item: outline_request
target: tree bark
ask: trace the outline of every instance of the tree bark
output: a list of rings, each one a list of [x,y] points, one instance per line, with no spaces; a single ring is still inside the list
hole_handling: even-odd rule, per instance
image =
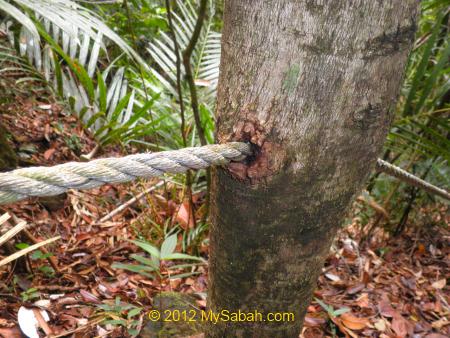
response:
[[[215,313],[225,310],[231,311],[288,312],[294,313],[296,321],[272,322],[220,322],[207,328],[207,337],[298,337],[307,307],[333,238],[354,195],[360,191],[380,152],[392,119],[396,98],[402,81],[405,63],[413,41],[419,2],[415,0],[353,0],[304,0],[300,1],[262,0],[228,0],[225,4],[217,114],[217,142],[248,141],[255,145],[255,156],[246,163],[214,171],[212,184],[210,277],[208,307]]]
[[[7,137],[8,133],[5,127],[0,123],[0,172],[14,169],[17,167],[18,161],[17,156],[14,151],[9,144]],[[1,112],[0,115],[1,117]]]

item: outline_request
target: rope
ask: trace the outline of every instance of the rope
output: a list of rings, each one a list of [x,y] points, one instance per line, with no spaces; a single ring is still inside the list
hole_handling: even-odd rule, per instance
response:
[[[225,144],[186,148],[178,150],[131,155],[119,158],[106,158],[98,159],[88,162],[71,162],[51,167],[34,167],[19,169],[4,173],[0,173],[0,205],[10,203],[34,196],[48,196],[57,195],[65,192],[69,189],[91,189],[107,183],[121,183],[131,181],[137,178],[147,178],[161,176],[166,173],[183,173],[190,169],[204,169],[208,167],[225,165],[233,161],[241,161],[253,153],[249,144],[238,142],[232,142]],[[414,186],[421,188],[429,192],[450,200],[450,193],[427,182],[385,161],[378,159],[376,167],[378,171],[386,173]]]
[[[376,168],[378,171],[397,178],[404,182],[416,187],[420,188],[430,193],[435,194],[445,199],[450,200],[450,193],[444,189],[435,186],[413,175],[408,172],[385,161],[380,159],[378,159],[376,164]]]
[[[10,172],[0,173],[0,204],[7,204],[33,196],[48,196],[57,195],[65,192],[69,189],[91,189],[107,183],[121,183],[130,181],[139,178],[147,178],[161,176],[166,173],[183,173],[190,169],[202,169],[212,166],[225,165],[232,161],[240,161],[252,153],[250,145],[238,142],[233,142],[225,144],[186,148],[178,150],[153,153],[146,153],[127,156],[120,158],[104,158],[86,162],[71,162],[51,167],[32,167],[14,170]]]

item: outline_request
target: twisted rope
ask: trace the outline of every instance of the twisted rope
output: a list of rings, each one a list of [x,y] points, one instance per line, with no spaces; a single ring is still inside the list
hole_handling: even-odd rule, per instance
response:
[[[225,144],[186,148],[178,150],[153,153],[146,153],[127,156],[119,158],[104,158],[86,162],[71,162],[51,167],[34,167],[19,169],[10,172],[0,173],[0,205],[15,202],[33,196],[48,196],[57,195],[65,192],[69,189],[91,189],[107,183],[121,183],[131,181],[137,178],[147,178],[161,176],[166,173],[183,173],[190,169],[204,169],[208,167],[225,165],[232,161],[241,161],[253,153],[249,144],[238,142],[233,142]],[[395,177],[407,183],[450,200],[450,193],[427,182],[385,161],[378,158],[376,168],[379,171]]]
[[[413,175],[408,172],[385,161],[378,158],[376,165],[377,170],[384,173],[397,178],[404,182],[416,187],[420,188],[430,193],[435,194],[445,199],[450,200],[450,193],[444,189],[435,186]]]
[[[245,143],[233,142],[225,144],[214,145],[153,153],[146,153],[127,156],[120,158],[104,158],[86,162],[71,162],[51,167],[34,167],[19,169],[10,172],[0,173],[0,204],[12,203],[33,196],[48,196],[57,195],[65,192],[69,189],[90,189],[108,183],[121,183],[130,181],[139,178],[147,178],[161,176],[165,173],[182,173],[190,169],[202,169],[212,166],[218,166],[227,164],[232,161],[240,161],[252,153],[249,145]]]

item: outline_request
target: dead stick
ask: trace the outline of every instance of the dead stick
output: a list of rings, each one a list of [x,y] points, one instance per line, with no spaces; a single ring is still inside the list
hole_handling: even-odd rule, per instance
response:
[[[123,204],[116,208],[96,222],[95,223],[95,224],[102,223],[110,219],[128,207],[142,198],[147,194],[155,190],[160,187],[164,184],[164,181],[159,181],[158,183],[144,191],[140,193]]]

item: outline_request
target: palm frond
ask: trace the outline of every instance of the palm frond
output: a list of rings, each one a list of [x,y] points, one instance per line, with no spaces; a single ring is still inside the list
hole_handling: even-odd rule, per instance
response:
[[[94,133],[102,143],[120,139],[120,132],[128,137],[133,136],[133,131],[123,129],[123,125],[132,126],[128,122],[132,117],[137,102],[134,91],[130,91],[123,67],[115,67],[116,59],[97,77],[94,75],[98,72],[101,50],[105,51],[105,37],[117,44],[128,55],[139,61],[141,66],[145,64],[136,52],[131,48],[92,12],[69,0],[20,0],[14,1],[17,7],[0,0],[0,10],[4,10],[14,18],[19,19],[25,16],[27,25],[22,25],[19,36],[19,54],[28,60],[27,69],[39,74],[54,88],[57,93],[69,103],[72,109]],[[10,38],[10,43],[14,46],[14,32],[8,30],[12,24],[7,22],[2,25]],[[114,138],[106,135],[115,129]],[[138,120],[134,120],[134,127]]]
[[[0,7],[3,11],[17,19],[22,24],[39,40],[36,30],[33,26],[33,22],[28,18],[23,21],[26,16],[23,12],[25,9],[31,11],[36,17],[44,22],[45,27],[48,32],[52,31],[53,38],[57,43],[61,43],[65,52],[74,57],[77,49],[81,48],[85,50],[89,45],[89,39],[98,43],[105,50],[105,45],[102,39],[98,39],[99,35],[107,38],[119,47],[129,56],[145,68],[146,64],[142,59],[137,52],[132,49],[127,43],[110,28],[93,12],[73,1],[67,0],[13,0],[17,7],[7,3],[5,0],[1,0]]]
[[[212,104],[215,99],[215,92],[218,80],[218,68],[220,61],[221,50],[220,41],[221,37],[220,33],[212,31],[212,15],[210,15],[210,19],[205,23],[198,42],[193,53],[192,61],[196,83],[203,92],[201,96],[204,103]],[[151,71],[154,76],[164,87],[171,94],[176,95],[176,60],[174,43],[168,34],[161,33],[161,36],[150,43],[147,49],[151,56],[158,66],[159,70],[153,68]],[[180,50],[184,50],[187,46],[194,29],[195,23],[197,19],[197,13],[189,1],[185,2],[177,1],[177,8],[180,14],[173,12],[175,34]],[[182,78],[185,73],[182,66]],[[202,90],[207,87],[210,90]]]

